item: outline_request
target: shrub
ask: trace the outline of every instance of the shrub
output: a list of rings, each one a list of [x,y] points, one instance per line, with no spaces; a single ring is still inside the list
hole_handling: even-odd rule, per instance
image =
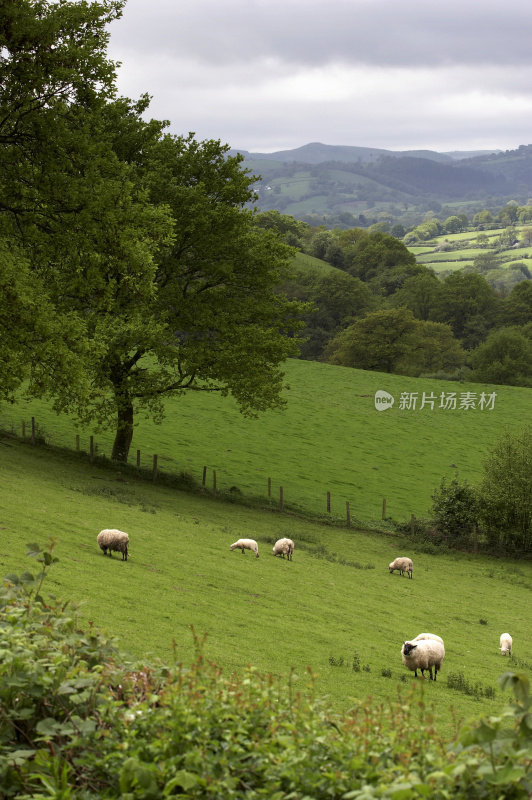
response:
[[[432,496],[433,503],[432,514],[435,524],[439,532],[444,535],[451,545],[467,546],[471,543],[472,533],[478,521],[478,501],[476,491],[465,482],[461,482],[455,477],[448,484],[443,477],[439,486]]]

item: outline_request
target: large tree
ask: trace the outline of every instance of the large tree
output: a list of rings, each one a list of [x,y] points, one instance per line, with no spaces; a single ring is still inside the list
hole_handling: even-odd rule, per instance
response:
[[[282,404],[280,362],[297,352],[298,305],[273,292],[293,253],[274,232],[259,228],[251,210],[254,178],[241,168],[241,157],[229,157],[228,148],[216,142],[164,135],[164,123],[143,121],[147,97],[135,102],[115,98],[114,67],[106,58],[106,24],[121,13],[122,1],[107,0],[92,3],[10,0],[2,6],[1,73],[4,90],[0,99],[1,174],[0,235],[8,252],[15,252],[20,271],[5,257],[0,257],[0,282],[14,281],[12,307],[2,306],[0,325],[23,324],[34,301],[40,296],[41,334],[26,342],[34,349],[29,360],[14,339],[10,346],[13,388],[33,360],[46,365],[46,333],[64,335],[62,364],[51,363],[38,389],[54,395],[56,409],[75,411],[83,421],[116,427],[113,458],[126,461],[132,437],[135,409],[143,407],[160,418],[163,395],[193,389],[232,392],[245,414]]]
[[[141,288],[134,281],[116,280],[114,276],[102,286],[108,306],[88,309],[95,348],[99,355],[93,366],[93,395],[78,409],[85,418],[107,423],[111,414],[116,414],[116,434],[112,458],[126,461],[132,438],[135,408],[143,408],[160,418],[163,397],[191,390],[231,393],[245,414],[281,406],[282,372],[279,365],[289,356],[297,355],[300,304],[286,299],[274,289],[287,274],[293,251],[285,245],[274,231],[259,227],[247,205],[253,198],[253,177],[241,168],[241,156],[229,156],[228,147],[212,140],[198,143],[193,136],[177,137],[166,135],[153,144],[146,164],[139,169],[139,180],[155,207],[169,209],[174,225],[172,240],[163,248]]]

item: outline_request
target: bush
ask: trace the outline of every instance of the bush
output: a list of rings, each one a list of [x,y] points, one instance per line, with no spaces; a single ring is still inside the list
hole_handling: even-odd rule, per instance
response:
[[[532,505],[530,501],[532,494],[532,427],[528,426],[517,434],[505,433],[489,454],[484,467],[484,476],[479,490],[480,508],[480,516],[489,541],[494,548],[506,553],[525,552],[532,552]]]
[[[465,482],[461,483],[458,479],[454,477],[448,484],[443,477],[439,486],[432,496],[433,503],[432,510],[432,517],[438,530],[451,546],[470,546],[472,539],[473,531],[478,522],[478,501],[476,491]]]
[[[532,788],[530,765],[532,754],[532,717],[527,678],[507,672],[500,686],[514,691],[515,702],[498,717],[491,717],[469,728],[449,748],[435,733],[432,713],[425,701],[422,680],[384,705],[360,702],[344,715],[331,715],[325,702],[313,697],[313,676],[309,674],[305,692],[295,692],[293,674],[286,679],[260,674],[250,666],[241,677],[227,677],[202,655],[203,640],[196,639],[196,658],[191,667],[124,663],[111,640],[91,628],[86,633],[78,628],[75,609],[71,604],[45,603],[40,593],[45,573],[54,562],[53,545],[47,552],[33,545],[29,552],[43,565],[40,574],[10,575],[0,590],[0,784],[3,798],[81,800],[149,800],[166,797],[263,800],[387,798],[527,798]]]

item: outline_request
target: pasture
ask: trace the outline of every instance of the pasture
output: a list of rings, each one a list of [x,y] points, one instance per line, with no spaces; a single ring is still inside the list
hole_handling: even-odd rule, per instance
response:
[[[441,634],[446,642],[446,658],[437,683],[425,681],[425,698],[435,713],[438,731],[451,737],[460,721],[498,711],[504,703],[496,678],[510,666],[532,673],[531,564],[458,553],[431,555],[420,553],[397,535],[352,529],[348,531],[293,515],[255,510],[198,493],[186,493],[124,475],[118,469],[102,463],[89,464],[85,456],[25,444],[13,437],[0,438],[0,574],[36,571],[37,565],[25,557],[26,543],[36,542],[43,546],[54,536],[59,563],[52,567],[42,593],[81,602],[78,614],[83,627],[90,622],[114,635],[121,648],[135,658],[190,663],[195,653],[191,625],[200,639],[206,634],[203,653],[231,674],[250,664],[261,671],[292,677],[293,691],[307,691],[310,670],[315,676],[315,693],[329,697],[331,710],[341,712],[367,696],[382,704],[410,685],[413,677],[401,663],[400,649],[403,640],[427,630]],[[95,539],[102,527],[118,527],[128,532],[131,540],[129,561],[102,556]],[[414,558],[414,580],[388,573],[387,565],[395,556],[406,554]],[[272,556],[272,543],[283,535],[295,539],[296,549],[292,563]],[[261,558],[228,548],[241,535],[257,539]],[[514,635],[515,661],[500,656],[497,639],[504,630]]]
[[[528,246],[528,235],[529,225],[516,225],[513,230],[520,241],[519,247],[501,247],[500,238],[505,232],[505,228],[492,229],[485,231],[471,231],[454,234],[441,234],[428,241],[408,247],[419,263],[431,268],[437,273],[445,271],[455,271],[472,265],[475,258],[494,251],[500,261],[501,268],[506,268],[515,263],[526,263],[532,255],[532,247]],[[453,250],[440,250],[441,245],[452,244]],[[478,240],[479,235],[485,239],[485,243],[481,246]]]
[[[137,449],[141,450],[141,465],[149,470],[155,453],[161,472],[190,474],[198,483],[202,481],[203,467],[207,467],[206,484],[210,488],[215,470],[218,493],[278,509],[281,486],[286,507],[327,515],[327,491],[331,499],[330,517],[345,521],[347,501],[353,520],[382,524],[382,504],[386,498],[386,516],[401,522],[430,515],[431,496],[443,477],[458,477],[474,485],[480,480],[486,455],[504,430],[518,431],[530,417],[531,389],[406,377],[292,359],[285,364],[285,410],[266,412],[256,419],[243,418],[232,398],[197,391],[166,401],[166,421],[161,426],[138,417],[129,462],[135,463]],[[110,456],[113,433],[80,429],[70,417],[56,415],[48,403],[21,400],[15,405],[0,409],[0,428],[21,432],[21,421],[35,416],[42,435],[52,444],[74,449],[76,434],[80,435],[81,449],[88,451],[89,434],[94,434],[99,454]],[[394,397],[394,406],[385,411],[376,411],[375,392],[385,390]],[[479,408],[480,396],[496,393],[493,409]],[[468,393],[477,400],[475,407],[460,408],[460,398]],[[440,407],[449,395],[456,393],[457,408]],[[271,494],[268,498],[268,477],[271,481]],[[401,406],[404,395],[410,402]]]

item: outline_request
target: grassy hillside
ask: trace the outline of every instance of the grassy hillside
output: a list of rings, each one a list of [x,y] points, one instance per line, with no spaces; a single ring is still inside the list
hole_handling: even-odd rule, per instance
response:
[[[177,659],[188,665],[194,654],[191,624],[200,638],[206,633],[205,654],[231,673],[251,664],[260,670],[285,675],[294,670],[294,690],[305,691],[309,667],[316,675],[316,692],[330,696],[331,707],[341,711],[369,695],[379,702],[395,696],[404,679],[409,686],[411,677],[400,661],[401,641],[427,630],[439,633],[446,641],[446,659],[438,682],[426,685],[426,697],[435,710],[438,730],[449,736],[460,720],[499,710],[503,702],[496,679],[509,665],[532,673],[532,623],[529,612],[532,565],[459,554],[435,556],[419,553],[397,537],[353,530],[348,532],[277,513],[261,512],[125,477],[118,470],[97,464],[89,465],[85,457],[39,449],[5,436],[0,441],[0,571],[2,575],[35,567],[25,556],[25,543],[36,541],[44,546],[51,535],[58,540],[57,557],[44,592],[81,601],[80,618],[84,625],[91,622],[115,635],[120,645],[134,657],[172,659],[174,641]],[[128,562],[103,557],[96,545],[96,534],[103,526],[119,527],[129,532],[132,544]],[[297,542],[293,563],[272,557],[271,542],[286,534]],[[414,561],[414,580],[387,572],[388,562],[407,551]],[[258,539],[260,558],[228,549],[230,544],[243,534]],[[507,629],[514,635],[516,660],[512,662],[498,653],[498,635]]]
[[[504,429],[517,430],[530,418],[531,389],[410,378],[290,359],[286,366],[286,410],[266,413],[255,420],[244,419],[231,398],[194,392],[167,402],[167,420],[160,426],[138,418],[130,460],[135,462],[137,448],[141,451],[141,465],[149,468],[156,452],[160,470],[177,473],[185,471],[201,482],[205,465],[209,487],[215,469],[218,491],[268,500],[268,477],[271,481],[271,507],[277,507],[281,485],[286,504],[325,514],[327,492],[331,493],[331,514],[343,519],[348,500],[352,516],[363,521],[381,521],[383,498],[387,499],[386,513],[397,521],[426,516],[432,503],[431,495],[443,476],[458,476],[474,484],[480,479],[485,456]],[[74,449],[76,433],[80,435],[82,449],[87,450],[91,430],[80,430],[70,418],[57,416],[46,403],[21,401],[15,406],[4,407],[0,412],[0,427],[21,431],[21,422],[34,416],[49,442]],[[459,400],[464,393],[471,392],[478,401],[482,393],[496,392],[494,409],[440,409],[440,398],[454,392]],[[382,388],[396,399],[392,410],[376,411],[374,393]],[[109,456],[112,443],[111,432],[95,434],[98,452]],[[401,409],[401,394],[416,396],[416,409]],[[423,393],[434,398],[434,406],[421,408]]]

